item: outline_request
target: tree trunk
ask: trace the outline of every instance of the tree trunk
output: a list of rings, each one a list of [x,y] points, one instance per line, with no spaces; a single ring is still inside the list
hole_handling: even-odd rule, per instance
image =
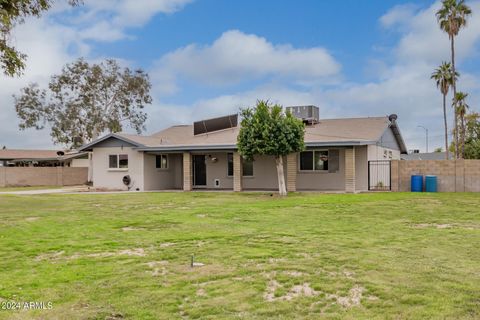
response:
[[[88,158],[89,162],[88,171],[88,181],[89,183],[93,182],[93,153],[91,152],[89,152]],[[99,131],[97,127],[96,126],[93,128],[92,135],[92,141],[98,139],[99,135]]]
[[[276,156],[276,163],[278,180],[279,190],[279,195],[284,196],[288,195],[287,194],[285,180],[283,162],[283,157],[281,156]]]
[[[445,139],[446,161],[447,160],[449,159],[449,155],[448,136],[447,120],[446,107],[446,95],[443,95],[443,107],[444,121]]]
[[[456,79],[455,75],[456,71],[455,66],[455,51],[454,40],[454,36],[451,36],[451,52],[453,79],[452,83],[453,93],[454,100],[455,98],[457,90],[456,89]],[[459,146],[458,131],[458,117],[456,109],[456,105],[453,106],[454,112],[455,129],[454,136],[455,146],[454,150],[455,154],[455,159],[457,159],[459,155],[459,151],[458,144]]]
[[[460,122],[461,120],[461,147],[462,145],[461,152],[461,158],[464,159],[465,157],[465,136],[466,132],[465,131],[465,117],[463,113],[461,116]]]

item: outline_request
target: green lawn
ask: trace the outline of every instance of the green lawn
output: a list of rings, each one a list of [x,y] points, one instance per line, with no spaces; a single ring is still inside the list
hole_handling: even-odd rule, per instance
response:
[[[0,310],[0,319],[174,319],[178,318],[237,319],[319,319],[480,319],[480,194],[424,194],[390,193],[350,195],[294,194],[283,200],[269,194],[197,193],[137,193],[139,194],[0,196],[0,301],[30,301],[53,302],[52,310],[20,311]],[[202,266],[190,267],[192,253]]]

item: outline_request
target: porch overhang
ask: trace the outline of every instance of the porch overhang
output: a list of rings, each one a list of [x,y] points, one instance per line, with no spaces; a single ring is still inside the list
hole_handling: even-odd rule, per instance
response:
[[[234,144],[223,144],[221,145],[198,145],[170,146],[166,146],[144,147],[140,147],[132,148],[138,151],[149,152],[174,152],[197,151],[233,151],[237,149],[237,146]]]

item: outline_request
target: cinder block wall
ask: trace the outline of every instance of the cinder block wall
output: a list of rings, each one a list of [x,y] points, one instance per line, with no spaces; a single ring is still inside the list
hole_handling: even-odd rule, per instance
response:
[[[88,168],[80,167],[0,167],[0,187],[29,186],[64,186],[81,185],[87,183],[88,173]]]
[[[438,182],[438,192],[480,192],[480,160],[393,160],[391,168],[392,172],[391,180],[392,182],[392,191],[399,191],[403,192],[410,191],[410,181],[412,175],[436,175]]]

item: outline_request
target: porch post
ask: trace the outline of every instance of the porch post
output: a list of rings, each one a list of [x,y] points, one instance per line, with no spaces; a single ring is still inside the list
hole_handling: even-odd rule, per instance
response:
[[[295,192],[296,190],[297,167],[297,153],[292,153],[287,155],[287,181],[286,183],[287,191],[291,192]]]
[[[191,191],[192,189],[192,158],[190,153],[188,152],[184,152],[183,155],[183,190],[186,191]]]
[[[238,152],[234,152],[233,155],[233,191],[238,192],[242,191],[242,162],[241,156]]]
[[[345,149],[345,191],[349,193],[354,193],[356,189],[355,182],[356,184],[355,175],[355,149],[356,148],[353,147]]]

